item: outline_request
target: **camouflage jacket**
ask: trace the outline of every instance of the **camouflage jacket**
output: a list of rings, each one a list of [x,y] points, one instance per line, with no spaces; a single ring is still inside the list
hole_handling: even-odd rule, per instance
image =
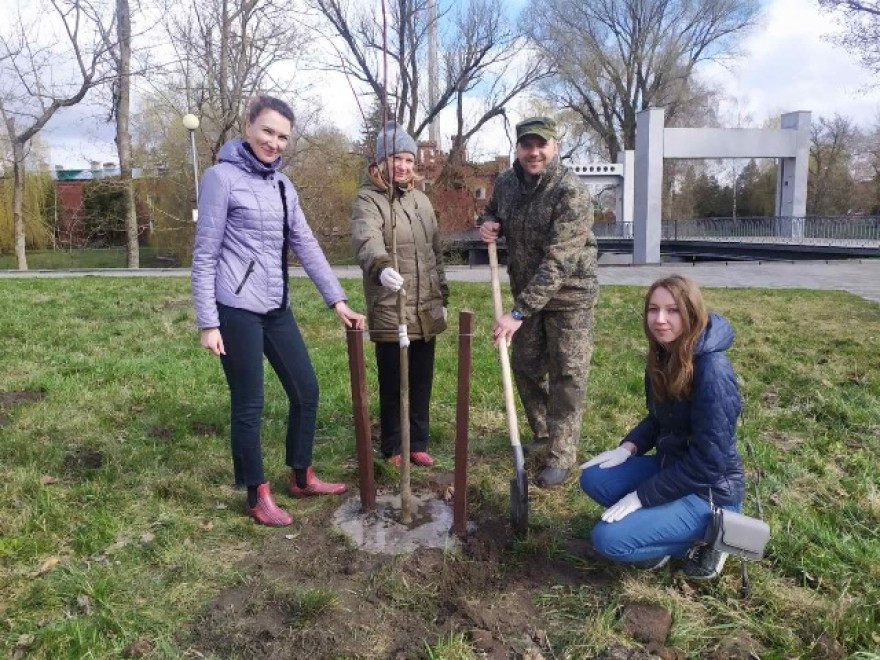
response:
[[[588,190],[570,169],[560,163],[558,158],[552,161],[533,187],[527,187],[519,162],[497,178],[492,196],[480,221],[493,220],[500,223],[502,236],[506,238],[509,277],[516,306],[526,317],[541,310],[556,311],[593,306],[598,298],[597,259],[597,243],[592,231],[593,217],[592,201]]]

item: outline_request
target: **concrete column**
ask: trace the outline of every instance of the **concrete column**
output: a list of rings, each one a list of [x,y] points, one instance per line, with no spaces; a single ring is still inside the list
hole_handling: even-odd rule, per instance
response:
[[[618,163],[622,165],[623,173],[617,190],[616,201],[616,216],[618,223],[627,223],[622,225],[622,231],[618,234],[624,238],[633,238],[634,200],[634,181],[635,177],[634,166],[635,151],[626,149],[618,154]]]
[[[811,114],[809,111],[798,111],[781,115],[781,128],[796,131],[796,151],[794,157],[779,158],[776,199],[776,213],[778,217],[790,219],[787,223],[791,230],[785,232],[793,238],[803,238],[804,224],[803,218],[806,214],[807,186],[809,159]]]
[[[633,264],[660,264],[661,213],[662,197],[662,182],[664,151],[664,110],[660,108],[650,108],[637,113],[636,148],[635,152],[634,213],[633,219],[634,225]]]

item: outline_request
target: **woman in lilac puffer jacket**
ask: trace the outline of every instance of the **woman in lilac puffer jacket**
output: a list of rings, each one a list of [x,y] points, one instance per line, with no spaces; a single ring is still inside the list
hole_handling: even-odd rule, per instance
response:
[[[344,292],[306,222],[291,181],[280,171],[281,153],[288,143],[295,117],[287,103],[269,96],[258,96],[247,109],[245,140],[235,139],[222,146],[218,164],[205,171],[200,188],[198,220],[191,272],[193,294],[201,345],[220,357],[231,394],[231,439],[235,484],[248,487],[247,512],[260,523],[272,526],[290,525],[292,517],[275,504],[264,476],[260,440],[260,428],[263,403],[263,354],[279,378],[290,401],[286,446],[286,462],[292,469],[289,490],[292,497],[344,493],[347,486],[322,482],[315,475],[311,464],[318,399],[318,385],[312,364],[289,303],[287,248],[292,249],[325,301],[347,327],[363,328],[364,316],[349,309]]]

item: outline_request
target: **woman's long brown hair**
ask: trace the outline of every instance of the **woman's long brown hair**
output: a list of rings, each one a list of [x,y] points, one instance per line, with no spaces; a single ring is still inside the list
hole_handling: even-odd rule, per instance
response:
[[[648,290],[644,301],[643,328],[649,344],[647,363],[647,370],[655,399],[659,401],[688,398],[691,393],[693,381],[693,361],[695,344],[708,324],[708,314],[700,291],[696,283],[688,277],[673,275],[655,281]],[[659,288],[664,288],[671,294],[679,310],[682,323],[682,334],[674,341],[666,345],[660,344],[652,334],[648,325],[648,310],[652,294]]]

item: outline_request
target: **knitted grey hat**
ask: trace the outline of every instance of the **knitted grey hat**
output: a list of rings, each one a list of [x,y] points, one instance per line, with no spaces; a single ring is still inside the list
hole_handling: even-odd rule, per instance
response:
[[[376,138],[376,163],[384,161],[388,157],[398,153],[408,152],[416,156],[417,150],[417,145],[414,139],[395,121],[387,121],[383,130],[379,132]]]

